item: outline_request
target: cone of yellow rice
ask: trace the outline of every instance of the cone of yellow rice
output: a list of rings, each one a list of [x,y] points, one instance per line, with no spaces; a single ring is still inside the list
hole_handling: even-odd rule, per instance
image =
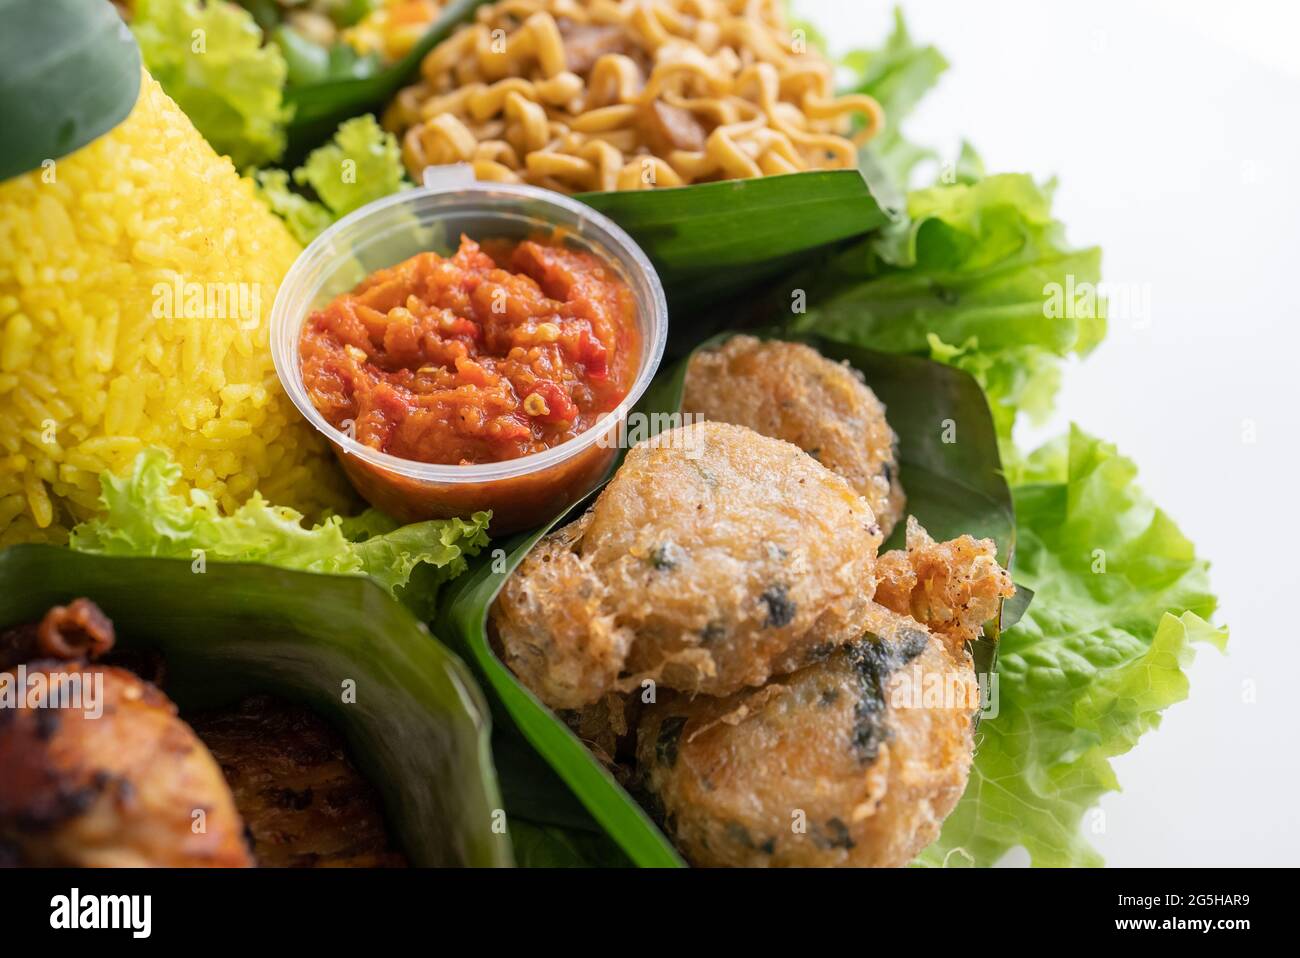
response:
[[[71,155],[0,183],[0,546],[21,541],[64,541],[71,526],[97,512],[101,471],[123,472],[147,446],[163,447],[180,468],[184,487],[203,489],[228,513],[258,489],[269,501],[289,505],[310,515],[344,504],[346,489],[322,439],[299,417],[279,386],[268,345],[269,316],[278,285],[300,248],[225,157],[220,158],[146,72],[135,107],[123,123]]]

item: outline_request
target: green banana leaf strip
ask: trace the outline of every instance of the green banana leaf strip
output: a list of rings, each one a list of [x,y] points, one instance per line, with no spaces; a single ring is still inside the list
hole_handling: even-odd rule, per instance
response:
[[[998,626],[1000,632],[1004,632],[1014,627],[1023,617],[1034,597],[1034,591],[1021,584],[1016,583],[1016,594],[1004,601]]]
[[[141,80],[141,61],[138,47],[113,6],[108,3],[87,3],[83,0],[0,0],[0,112],[4,117],[4,132],[0,139],[0,181],[40,167],[44,161],[64,157],[116,127],[129,114],[136,101]]]
[[[499,719],[494,712],[492,752],[498,773],[516,865],[522,867],[629,867],[635,864],[592,816],[556,772],[524,737],[506,712]]]
[[[330,137],[341,122],[364,113],[381,110],[400,88],[414,77],[425,54],[449,36],[456,27],[470,19],[477,8],[488,0],[451,0],[438,18],[405,56],[372,76],[331,79],[316,84],[292,87],[285,90],[285,100],[293,109],[293,117],[288,127],[288,150],[286,161],[298,159]]]
[[[451,641],[478,672],[493,703],[496,721],[509,723],[544,760],[604,832],[611,837],[632,864],[642,867],[675,867],[683,864],[670,844],[645,813],[561,720],[535,697],[498,659],[486,636],[487,611],[505,581],[541,537],[570,516],[579,515],[589,500],[533,532],[516,536],[473,561],[470,569],[447,588],[437,629]],[[542,774],[539,787],[543,796],[533,795],[529,801],[530,781],[517,767],[512,770],[518,785],[506,787],[511,833],[520,803],[528,800],[523,848],[534,864],[561,864],[556,846],[582,841],[571,836],[588,830],[581,816],[561,823],[553,820],[571,810],[542,797],[556,797],[551,776]],[[502,778],[509,783],[512,773],[502,769]]]
[[[653,262],[667,292],[673,314],[726,299],[809,261],[816,249],[877,230],[903,212],[886,205],[871,182],[856,170],[804,172],[756,179],[707,183],[669,189],[578,194],[577,198],[614,220],[634,238]],[[686,324],[676,323],[674,329],[683,331]]]
[[[890,421],[900,438],[900,474],[908,495],[908,509],[938,538],[968,534],[995,539],[1001,561],[1008,563],[1014,549],[1014,512],[1010,492],[1002,475],[992,418],[980,386],[966,372],[929,360],[880,353],[860,347],[804,337],[830,358],[848,361],[859,370],[887,406]],[[545,532],[582,513],[594,496],[542,528],[498,544],[501,549],[478,557],[467,572],[449,585],[436,631],[452,642],[478,672],[492,702],[499,735],[514,729],[540,756],[636,866],[667,866],[681,863],[670,844],[645,813],[569,729],[500,663],[485,632],[487,612],[505,580]],[[547,864],[600,862],[600,855],[584,845],[589,831],[555,790],[550,776],[514,763],[526,760],[514,748],[495,747],[514,834],[517,818],[513,804],[527,802],[526,822],[516,841],[516,854],[537,855]],[[662,371],[636,408],[639,413],[651,415],[680,411],[686,359]],[[988,636],[972,648],[980,672],[993,669],[997,637]],[[900,529],[887,545],[901,548],[904,531]],[[725,337],[713,337],[704,347],[715,345]]]
[[[166,658],[168,692],[184,710],[223,706],[251,693],[268,692],[308,705],[344,733],[354,762],[382,794],[388,818],[410,860],[417,865],[503,866],[511,863],[509,840],[493,831],[493,811],[502,808],[489,749],[488,709],[468,670],[399,603],[364,577],[318,575],[249,564],[209,563],[200,575],[185,560],[94,556],[49,546],[19,545],[0,551],[0,628],[37,619],[50,607],[83,595],[97,602],[115,623],[119,648],[156,649]],[[342,702],[344,681],[355,681],[355,703]]]

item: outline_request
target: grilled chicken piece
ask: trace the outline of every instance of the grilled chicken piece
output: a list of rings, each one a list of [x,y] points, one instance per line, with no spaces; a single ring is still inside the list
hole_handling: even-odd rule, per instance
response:
[[[113,640],[112,625],[94,604],[81,598],[69,606],[52,608],[38,626],[9,630],[0,641],[9,670],[0,675],[21,697],[43,686],[45,707],[0,709],[0,864],[79,867],[127,866],[251,866],[253,862],[243,836],[243,825],[220,769],[189,727],[178,718],[176,706],[156,687],[123,669],[87,661],[110,650]],[[20,657],[34,653],[43,656],[22,666]],[[21,667],[27,681],[18,680]]]
[[[45,699],[77,707],[0,709],[0,865],[84,867],[139,866],[402,866],[407,861],[390,843],[377,794],[348,761],[342,737],[310,711],[264,696],[250,698],[234,708],[198,716],[193,729],[178,717],[176,705],[157,687],[130,670],[94,660],[111,652],[114,640],[112,624],[91,601],[82,599],[50,610],[41,622],[0,632],[0,678],[27,701],[27,689],[39,683],[50,690]],[[155,653],[113,653],[110,658],[149,675],[162,676],[162,662]]]
[[[220,765],[247,826],[259,865],[273,867],[399,867],[408,864],[389,839],[378,794],[349,761],[343,737],[310,710],[266,696],[253,696],[231,709],[192,717],[194,728]]]

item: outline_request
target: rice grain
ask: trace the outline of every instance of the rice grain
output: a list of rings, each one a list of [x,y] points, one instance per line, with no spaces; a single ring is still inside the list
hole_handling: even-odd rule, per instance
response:
[[[95,514],[102,470],[123,471],[146,446],[163,446],[181,467],[185,484],[209,492],[225,511],[232,511],[256,489],[273,503],[289,505],[312,516],[349,501],[345,483],[323,440],[298,414],[278,384],[268,345],[270,311],[278,284],[300,250],[281,222],[269,212],[225,157],[219,157],[170,98],[146,73],[136,107],[119,127],[68,157],[0,184],[0,546],[22,541],[63,542],[71,525]]]

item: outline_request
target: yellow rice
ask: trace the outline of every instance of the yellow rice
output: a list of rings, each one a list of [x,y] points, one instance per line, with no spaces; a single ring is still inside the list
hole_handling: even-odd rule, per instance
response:
[[[229,512],[258,488],[268,499],[312,513],[344,503],[342,480],[322,440],[297,413],[278,385],[268,346],[269,317],[276,288],[300,248],[224,157],[219,157],[147,73],[135,109],[118,128],[52,166],[0,183],[0,545],[21,541],[63,541],[71,525],[95,513],[101,470],[122,471],[147,444],[169,449],[189,486],[205,489]]]

